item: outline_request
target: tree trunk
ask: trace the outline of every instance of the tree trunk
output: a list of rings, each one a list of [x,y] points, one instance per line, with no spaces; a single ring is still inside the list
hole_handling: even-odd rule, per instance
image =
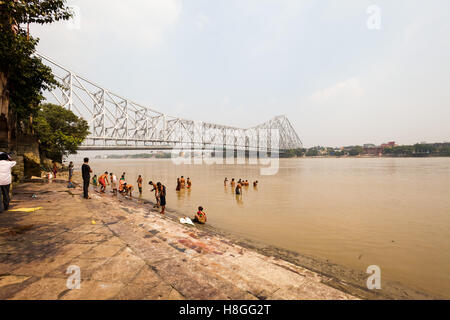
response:
[[[12,146],[11,135],[11,131],[9,127],[10,122],[9,115],[10,115],[9,108],[9,91],[7,87],[7,77],[4,72],[0,72],[0,148],[4,151],[8,151]]]

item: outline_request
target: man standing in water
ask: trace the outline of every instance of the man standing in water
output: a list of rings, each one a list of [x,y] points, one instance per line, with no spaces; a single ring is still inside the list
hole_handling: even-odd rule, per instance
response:
[[[142,185],[143,179],[141,175],[139,175],[137,181],[139,192],[140,195],[142,195]]]
[[[166,200],[166,187],[159,182],[157,184],[157,188],[158,188],[160,204],[162,209],[160,213],[161,213],[163,216],[165,212]]]
[[[237,184],[235,191],[236,195],[240,195],[242,190],[241,179]]]
[[[90,174],[92,171],[89,165],[88,166],[89,158],[84,158],[84,162],[82,166],[82,170],[83,186],[83,194],[85,199],[90,199],[88,192],[89,188],[90,180]]]
[[[187,188],[190,189],[192,185],[192,183],[189,177],[188,177],[186,182],[187,184]]]
[[[184,189],[185,187],[185,181],[184,176],[181,176],[180,180],[181,188]]]

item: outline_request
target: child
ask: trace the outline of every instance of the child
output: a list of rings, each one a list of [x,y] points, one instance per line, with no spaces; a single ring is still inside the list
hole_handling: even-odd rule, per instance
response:
[[[198,211],[195,216],[193,220],[191,221],[201,224],[205,224],[207,220],[206,215],[203,211],[203,207],[201,206],[199,206],[198,209]]]
[[[92,185],[94,186],[94,190],[97,191],[98,185],[97,175],[94,175],[92,179]]]

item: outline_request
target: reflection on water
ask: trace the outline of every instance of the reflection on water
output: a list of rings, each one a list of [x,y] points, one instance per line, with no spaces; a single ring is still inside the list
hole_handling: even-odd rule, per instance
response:
[[[148,180],[161,181],[167,187],[167,206],[189,216],[195,213],[198,206],[203,206],[208,216],[208,223],[243,236],[288,249],[326,259],[365,272],[368,265],[380,265],[384,279],[396,280],[450,298],[450,211],[450,158],[394,159],[385,158],[359,159],[281,159],[279,173],[273,176],[259,176],[259,166],[245,165],[175,165],[169,160],[93,160],[91,166],[96,174],[108,170],[116,173],[126,171],[126,178],[134,182],[140,173],[144,179],[143,197],[153,200],[154,196],[148,189]],[[176,192],[176,178],[182,175],[192,178],[192,188]],[[231,183],[231,178],[249,180],[251,185],[243,187],[241,195],[236,195]],[[260,181],[256,188],[252,184],[254,180]],[[224,187],[225,176],[229,181]]]

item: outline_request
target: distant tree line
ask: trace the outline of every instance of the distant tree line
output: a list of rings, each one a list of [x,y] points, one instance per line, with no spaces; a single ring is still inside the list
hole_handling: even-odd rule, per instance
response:
[[[171,158],[171,153],[141,153],[139,154],[126,154],[128,155],[120,154],[113,154],[104,156],[108,159],[146,159],[151,158],[162,159]],[[101,158],[101,156],[97,156],[96,158]]]
[[[383,156],[400,157],[415,157],[438,156],[450,156],[450,143],[432,143],[428,144],[424,143],[419,143],[412,145],[406,145],[383,148],[382,153]],[[350,156],[369,155],[362,146],[351,146],[340,149],[328,147],[315,146],[317,147],[292,149],[286,150],[280,153],[280,157],[284,158],[303,157],[328,156],[335,157]]]
[[[418,157],[425,156],[450,156],[450,143],[435,143],[431,144],[419,144],[411,145],[397,146],[389,148],[385,148],[383,151],[383,155],[396,156],[414,156]]]

